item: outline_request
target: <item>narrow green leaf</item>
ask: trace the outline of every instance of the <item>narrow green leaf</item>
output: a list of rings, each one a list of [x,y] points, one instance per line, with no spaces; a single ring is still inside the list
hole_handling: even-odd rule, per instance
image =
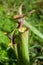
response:
[[[43,39],[43,34],[36,28],[29,23],[31,22],[26,22],[28,21],[24,20],[23,25],[30,29],[31,31],[42,39]]]

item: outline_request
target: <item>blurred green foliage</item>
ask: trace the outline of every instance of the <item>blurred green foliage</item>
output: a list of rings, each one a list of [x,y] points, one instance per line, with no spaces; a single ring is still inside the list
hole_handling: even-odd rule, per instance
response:
[[[37,11],[31,15],[30,15],[24,18],[28,18],[31,24],[34,26],[43,34],[43,0],[15,0],[17,1],[13,0],[0,0],[0,65],[11,65],[9,64],[13,65],[17,65],[17,59],[14,51],[11,46],[10,48],[8,45],[10,42],[10,40],[8,36],[6,36],[10,34],[15,30],[17,30],[17,23],[19,21],[13,20],[13,15],[18,14],[18,9],[21,3],[22,5],[23,3],[23,13],[25,13],[29,11],[29,12],[34,9]],[[38,65],[40,61],[40,65],[43,65],[43,40],[42,40],[32,32],[30,30],[30,36],[29,40],[30,46],[30,58],[31,64],[29,65],[37,65],[38,62]],[[15,36],[19,34],[17,32],[19,31],[16,31],[14,35],[15,35]],[[7,34],[7,35],[3,33],[6,32]]]

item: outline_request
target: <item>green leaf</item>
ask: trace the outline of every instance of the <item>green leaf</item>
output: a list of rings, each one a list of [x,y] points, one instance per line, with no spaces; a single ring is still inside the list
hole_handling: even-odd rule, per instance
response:
[[[10,42],[10,39],[5,35],[4,34],[1,30],[0,32],[0,43],[7,44]]]
[[[43,56],[39,56],[36,58],[41,59],[43,60]]]
[[[36,28],[29,22],[28,22],[25,20],[24,19],[23,25],[30,29],[33,33],[42,39],[43,39],[43,34]]]

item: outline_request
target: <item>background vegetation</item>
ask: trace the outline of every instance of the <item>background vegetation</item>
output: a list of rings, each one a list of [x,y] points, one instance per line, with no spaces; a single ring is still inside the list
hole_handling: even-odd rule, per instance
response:
[[[43,65],[43,0],[15,0],[17,1],[13,0],[0,0],[0,65],[11,65],[9,64],[14,65],[18,65],[17,62],[17,58],[13,45],[9,45],[11,44],[11,38],[10,40],[9,35],[10,37],[15,30],[14,37],[14,44],[16,40],[17,43],[18,38],[19,40],[18,35],[19,33],[17,28],[18,26],[18,20],[14,20],[13,17],[14,16],[19,13],[18,10],[18,9],[21,3],[22,5],[23,3],[23,12],[24,14],[31,11],[35,9],[37,11],[31,15],[26,16],[23,18],[28,19],[28,22],[30,22],[32,26],[37,29],[40,33],[41,34],[36,35],[35,33],[34,35],[34,30],[36,29],[32,29],[32,32],[30,28],[29,37],[29,51],[30,61],[30,65]],[[37,31],[36,32],[37,34]]]

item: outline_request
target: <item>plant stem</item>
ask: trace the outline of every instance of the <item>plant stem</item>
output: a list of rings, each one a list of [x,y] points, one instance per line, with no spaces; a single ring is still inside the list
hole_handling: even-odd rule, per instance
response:
[[[19,38],[18,47],[18,59],[19,65],[29,65],[29,61],[30,63],[29,58],[29,50],[28,46],[30,46],[30,44],[28,44],[29,32],[29,30],[27,30],[24,32],[19,34]]]

